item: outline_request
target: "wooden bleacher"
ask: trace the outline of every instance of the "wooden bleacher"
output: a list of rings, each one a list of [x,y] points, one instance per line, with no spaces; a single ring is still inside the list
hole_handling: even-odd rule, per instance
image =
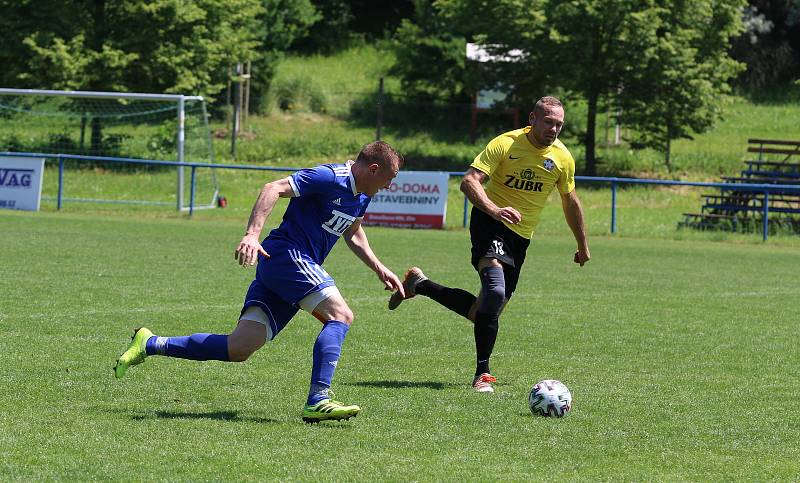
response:
[[[764,192],[748,191],[736,187],[740,184],[800,185],[800,141],[749,139],[747,152],[757,154],[757,159],[745,160],[745,168],[736,176],[725,176],[721,179],[731,187],[721,187],[719,193],[701,195],[705,198],[699,213],[683,213],[684,219],[678,223],[678,228],[685,227],[707,230],[741,231],[745,232],[756,231],[762,227],[765,198]],[[768,194],[769,227],[777,229],[788,229],[800,235],[800,193],[789,189],[783,191],[779,189]]]

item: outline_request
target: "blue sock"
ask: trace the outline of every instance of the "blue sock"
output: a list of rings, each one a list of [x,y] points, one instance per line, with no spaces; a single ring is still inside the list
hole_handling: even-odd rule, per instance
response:
[[[190,336],[172,337],[150,337],[146,344],[146,355],[162,355],[170,357],[194,360],[212,360],[229,361],[228,348],[228,335],[197,333]]]
[[[328,393],[341,351],[342,345],[350,326],[342,321],[331,320],[325,323],[315,343],[313,351],[313,362],[310,389],[307,404],[314,405],[324,399],[329,398]]]

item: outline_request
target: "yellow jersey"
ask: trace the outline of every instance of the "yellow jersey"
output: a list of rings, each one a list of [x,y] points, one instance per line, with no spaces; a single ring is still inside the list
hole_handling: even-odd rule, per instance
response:
[[[474,160],[471,167],[488,175],[489,179],[485,187],[488,198],[499,207],[512,207],[518,210],[523,217],[518,224],[510,224],[503,222],[509,229],[527,239],[532,237],[539,222],[540,214],[553,188],[557,186],[560,193],[567,194],[575,189],[575,162],[571,154],[560,140],[556,139],[553,144],[543,149],[536,148],[526,137],[532,126],[504,133],[494,138]]]

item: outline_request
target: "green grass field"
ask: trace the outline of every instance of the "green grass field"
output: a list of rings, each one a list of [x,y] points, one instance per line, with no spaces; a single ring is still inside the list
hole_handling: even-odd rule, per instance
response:
[[[800,410],[796,403],[800,360],[796,278],[800,253],[791,245],[605,236],[590,226],[593,260],[581,269],[570,262],[574,243],[555,206],[530,250],[519,289],[503,316],[492,367],[500,381],[493,396],[470,391],[474,351],[470,324],[420,296],[391,313],[385,309],[386,295],[375,277],[340,243],[326,264],[356,314],[334,383],[338,399],[363,405],[363,413],[349,422],[305,426],[298,417],[308,385],[312,344],[320,324],[301,313],[283,333],[246,363],[192,362],[153,357],[118,382],[110,370],[115,359],[125,347],[132,328],[144,323],[161,335],[230,331],[252,274],[235,265],[232,254],[247,219],[221,211],[194,219],[93,212],[38,213],[1,212],[0,343],[0,478],[4,480],[335,480],[339,481],[520,480],[625,480],[644,481],[797,480],[800,476]],[[463,230],[419,231],[367,228],[373,248],[395,272],[417,263],[436,281],[474,289],[478,279],[467,265],[468,239]],[[571,388],[575,403],[570,417],[558,420],[531,417],[525,393],[542,378],[559,378]]]

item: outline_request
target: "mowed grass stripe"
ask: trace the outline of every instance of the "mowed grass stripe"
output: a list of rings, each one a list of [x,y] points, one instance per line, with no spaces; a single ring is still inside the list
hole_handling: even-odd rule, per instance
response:
[[[593,260],[582,269],[571,263],[574,243],[563,224],[558,236],[540,236],[533,242],[518,291],[501,319],[501,330],[492,364],[499,381],[495,395],[475,394],[469,388],[475,358],[470,324],[421,296],[406,302],[395,312],[386,311],[387,292],[342,243],[326,263],[356,315],[335,380],[338,400],[363,406],[363,413],[350,422],[306,426],[299,420],[310,373],[311,348],[320,324],[301,313],[278,338],[244,364],[204,363],[153,358],[118,382],[110,369],[134,327],[143,323],[161,335],[230,331],[252,274],[234,265],[233,252],[244,223],[221,219],[154,219],[62,213],[1,213],[2,275],[0,279],[0,381],[5,391],[0,403],[0,478],[7,480],[56,479],[295,479],[380,480],[607,479],[656,480],[796,479],[800,473],[797,439],[800,412],[796,404],[800,357],[796,275],[800,253],[788,246],[602,237],[592,237]],[[477,278],[468,263],[468,240],[465,231],[419,231],[367,228],[373,248],[398,275],[415,263],[436,281],[476,290]],[[573,392],[575,407],[568,419],[550,420],[530,417],[525,396],[531,385],[543,377],[563,380]]]

